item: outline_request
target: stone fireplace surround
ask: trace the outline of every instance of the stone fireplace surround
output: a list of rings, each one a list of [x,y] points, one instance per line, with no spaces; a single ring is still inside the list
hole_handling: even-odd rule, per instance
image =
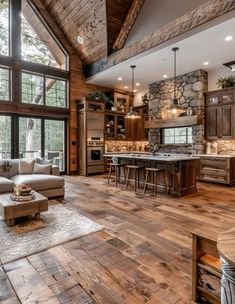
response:
[[[190,152],[196,154],[205,153],[205,140],[204,113],[205,105],[203,93],[207,91],[208,87],[208,73],[200,69],[195,71],[178,76],[176,80],[177,96],[180,105],[186,109],[191,106],[193,110],[193,115],[197,115],[202,118],[200,124],[192,126],[193,130],[193,144],[167,145],[161,144],[160,129],[149,129],[149,139],[150,149],[151,151],[156,143],[159,148],[159,152],[186,153]],[[171,104],[171,99],[173,98],[174,84],[174,79],[172,78],[153,83],[149,85],[149,93],[150,97],[149,106],[149,119],[162,119],[162,111],[164,107]]]

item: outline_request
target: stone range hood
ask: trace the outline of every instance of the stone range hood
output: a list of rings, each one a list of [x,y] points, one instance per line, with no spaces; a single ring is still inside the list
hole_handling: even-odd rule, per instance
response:
[[[149,106],[149,121],[147,121],[145,126],[149,129],[149,143],[151,150],[156,143],[159,147],[159,152],[176,152],[183,153],[187,152],[198,153],[204,153],[205,145],[204,111],[205,109],[204,94],[207,90],[208,86],[208,73],[200,69],[189,73],[178,76],[176,80],[177,96],[179,103],[186,111],[188,107],[191,107],[193,111],[193,115],[191,116],[166,119],[162,119],[162,114],[164,109],[171,104],[171,99],[173,98],[174,86],[174,79],[172,78],[156,82],[149,85],[149,93],[150,97]],[[179,127],[182,126],[192,126],[193,130],[193,145],[189,144],[170,145],[161,144],[161,138],[160,129],[168,127]]]

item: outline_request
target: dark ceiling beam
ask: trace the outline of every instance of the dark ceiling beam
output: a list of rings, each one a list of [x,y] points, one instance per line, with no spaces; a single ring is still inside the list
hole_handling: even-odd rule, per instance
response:
[[[112,54],[108,57],[101,60],[97,62],[90,64],[84,68],[85,73],[85,77],[89,77],[105,70],[113,66],[133,57],[161,44],[166,42],[200,26],[235,9],[235,0],[211,0],[195,9],[188,12],[179,18],[178,18],[164,26],[154,32],[147,35],[142,39],[119,50]]]
[[[134,0],[128,13],[123,24],[117,37],[114,43],[113,48],[114,50],[118,50],[122,48],[135,21],[145,1],[146,0]]]

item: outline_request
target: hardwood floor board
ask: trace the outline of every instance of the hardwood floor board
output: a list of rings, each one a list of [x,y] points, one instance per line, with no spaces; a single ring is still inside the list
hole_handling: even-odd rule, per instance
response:
[[[20,303],[18,300],[16,295],[12,287],[10,282],[7,277],[2,267],[0,267],[0,303],[5,304],[15,304]]]
[[[37,271],[33,267],[32,265],[27,265],[18,269],[7,272],[8,277],[22,304],[42,303],[49,304],[58,304],[59,302],[50,289],[43,280]]]
[[[6,277],[12,285],[19,299],[19,303],[27,304],[36,302],[40,303],[113,304],[192,304],[191,297],[191,243],[191,230],[198,230],[214,237],[221,231],[234,227],[235,219],[235,209],[234,188],[207,183],[199,183],[198,192],[179,198],[175,198],[164,195],[159,195],[155,198],[138,193],[134,193],[131,189],[125,190],[123,184],[121,188],[109,185],[104,177],[88,177],[68,176],[66,180],[66,193],[64,201],[50,200],[51,204],[64,202],[67,207],[86,216],[103,225],[105,229],[70,242],[49,249],[45,251],[2,266],[2,275]],[[4,294],[8,293],[8,287],[3,283]]]

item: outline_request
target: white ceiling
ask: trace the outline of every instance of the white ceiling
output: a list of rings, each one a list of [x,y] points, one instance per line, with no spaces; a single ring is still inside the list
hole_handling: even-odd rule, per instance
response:
[[[209,72],[221,68],[223,63],[235,60],[235,16],[229,20],[223,22],[201,32],[167,46],[158,50],[151,49],[149,54],[144,53],[134,58],[127,60],[96,75],[91,77],[88,81],[89,83],[112,88],[116,88],[124,90],[131,91],[131,72],[130,65],[134,64],[137,66],[135,70],[135,82],[139,82],[140,84],[138,91],[146,90],[149,84],[162,79],[164,74],[167,74],[169,78],[173,77],[173,52],[170,50],[175,46],[179,47],[179,51],[177,53],[177,75],[183,74],[200,68]],[[228,42],[224,41],[225,37],[230,35],[233,36],[233,40]],[[202,63],[209,60],[209,65],[205,67]],[[122,81],[117,80],[118,77],[123,77]],[[124,86],[128,86],[128,89],[124,89]]]

